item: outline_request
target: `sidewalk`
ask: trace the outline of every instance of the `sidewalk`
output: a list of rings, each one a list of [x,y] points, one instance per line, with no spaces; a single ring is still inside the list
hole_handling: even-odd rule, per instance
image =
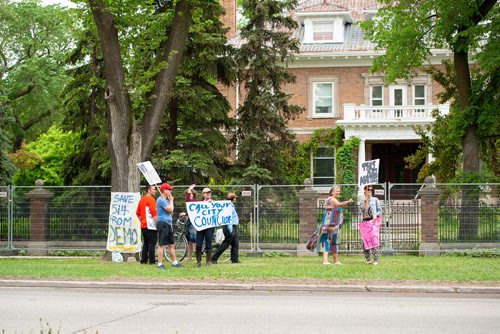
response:
[[[171,282],[121,282],[99,281],[71,281],[49,280],[18,280],[0,279],[0,287],[76,288],[87,289],[112,289],[167,290],[171,291],[180,290],[207,291],[224,291],[287,292],[325,292],[329,293],[346,292],[352,293],[356,292],[361,293],[438,293],[461,294],[488,294],[500,296],[500,286],[471,286],[455,284],[449,285],[404,285],[395,283],[385,284],[372,284],[366,283],[343,285],[311,284],[264,283],[259,282],[253,283],[225,283],[203,282],[185,282],[181,281]]]

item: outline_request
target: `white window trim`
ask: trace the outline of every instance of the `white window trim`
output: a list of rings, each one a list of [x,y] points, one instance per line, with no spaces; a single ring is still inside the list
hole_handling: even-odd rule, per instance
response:
[[[326,76],[324,77],[312,77],[308,78],[308,118],[339,118],[339,76]],[[317,114],[315,111],[315,107],[314,84],[317,83],[332,83],[332,100],[333,98],[332,107],[332,112],[327,114],[319,113]]]
[[[326,43],[343,43],[344,39],[346,19],[341,16],[334,16],[309,17],[304,19],[304,34],[303,43],[313,43],[317,44]],[[315,41],[313,37],[314,29],[314,23],[327,23],[331,22],[332,26],[332,40],[323,40]]]

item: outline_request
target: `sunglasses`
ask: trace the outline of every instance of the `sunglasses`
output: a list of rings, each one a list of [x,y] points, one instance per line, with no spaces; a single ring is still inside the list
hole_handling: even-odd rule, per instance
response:
[[[373,191],[375,189],[371,188],[366,189],[369,191]]]

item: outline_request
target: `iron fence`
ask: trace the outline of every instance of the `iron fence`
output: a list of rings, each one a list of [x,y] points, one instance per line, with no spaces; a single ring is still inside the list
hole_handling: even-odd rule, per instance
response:
[[[106,186],[68,187],[42,187],[48,199],[44,212],[47,228],[41,231],[33,229],[33,220],[42,219],[29,210],[39,193],[36,187],[1,186],[0,191],[0,247],[10,249],[21,249],[34,238],[33,233],[44,233],[43,239],[50,243],[49,249],[105,249],[107,239],[110,197],[111,188]],[[316,201],[308,203],[313,207],[307,208],[301,200],[306,186],[232,185],[210,185],[213,199],[218,200],[225,199],[229,191],[238,194],[236,208],[240,219],[239,232],[242,248],[252,251],[277,249],[296,251],[301,235],[301,210],[309,209],[316,214],[315,220],[320,223],[324,213],[324,202],[328,195],[329,188],[315,188]],[[500,242],[500,215],[499,194],[500,184],[434,184],[439,191],[438,218],[438,235],[440,243],[487,242]],[[381,183],[374,186],[374,195],[379,198],[383,209],[383,224],[381,232],[381,249],[387,252],[416,252],[419,248],[422,231],[422,203],[419,193],[422,186],[418,184],[401,184]],[[341,200],[353,198],[356,202],[344,208],[344,224],[340,234],[340,250],[346,252],[360,252],[363,248],[358,226],[362,219],[357,201],[361,196],[356,185],[341,185]],[[174,219],[185,209],[185,190],[189,187],[181,185],[174,188],[175,206]],[[198,192],[198,199],[202,199],[202,194]]]

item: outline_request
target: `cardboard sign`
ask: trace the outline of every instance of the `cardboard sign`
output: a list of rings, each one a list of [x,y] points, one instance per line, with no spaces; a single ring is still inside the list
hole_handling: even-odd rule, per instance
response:
[[[107,250],[131,253],[135,253],[141,251],[142,246],[141,239],[141,233],[140,220],[136,215],[136,211],[140,198],[140,193],[118,192],[111,192],[111,198],[109,220],[109,224],[107,244]]]
[[[210,202],[206,201],[201,201],[199,202],[190,202],[186,203],[186,210],[191,222],[197,231],[205,230],[209,228],[218,227],[225,225],[236,225],[240,222],[234,206],[230,201],[214,201]]]
[[[162,183],[162,182],[157,172],[149,160],[148,161],[137,164],[137,165],[141,172],[144,176],[149,184],[152,185],[158,184]]]
[[[380,159],[376,159],[374,160],[366,161],[361,164],[361,170],[359,170],[359,178],[358,187],[362,187],[366,185],[379,183],[378,182],[379,169]]]
[[[380,229],[382,218],[381,216],[369,221],[365,221],[359,224],[359,228],[365,249],[369,249],[376,248],[380,246]]]

